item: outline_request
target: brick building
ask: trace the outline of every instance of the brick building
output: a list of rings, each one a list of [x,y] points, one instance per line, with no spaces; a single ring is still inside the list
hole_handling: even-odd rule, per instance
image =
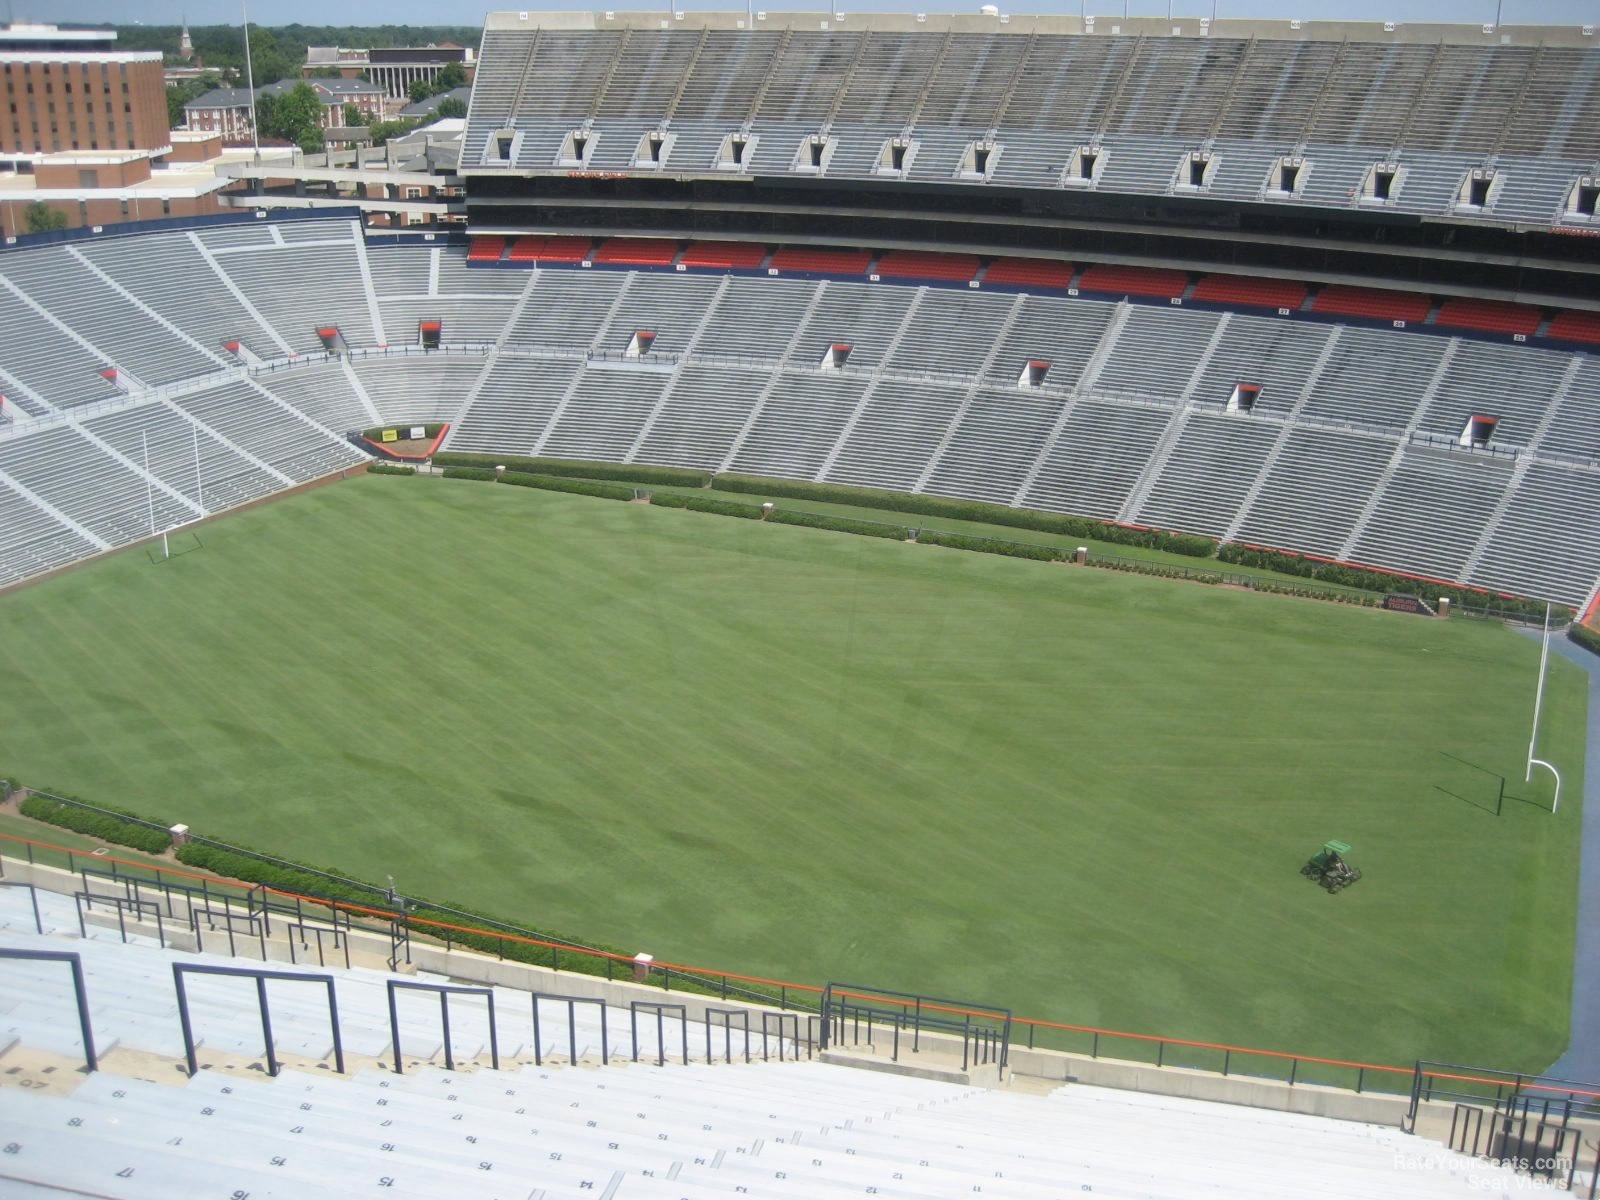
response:
[[[62,30],[50,25],[12,25],[0,29],[0,160],[14,164],[34,161],[47,154],[161,150],[169,144],[162,56],[158,51],[132,52],[115,50],[115,32],[92,30]]]

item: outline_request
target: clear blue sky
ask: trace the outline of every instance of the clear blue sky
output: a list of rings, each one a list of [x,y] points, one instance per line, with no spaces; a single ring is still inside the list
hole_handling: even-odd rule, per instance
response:
[[[478,0],[257,0],[249,5],[252,22],[270,26],[295,23],[320,25],[407,24],[480,24],[487,8]],[[1495,20],[1496,0],[1351,0],[1341,3],[1311,0],[1217,0],[1218,17],[1251,17],[1481,23]],[[192,24],[230,24],[239,22],[239,0],[0,0],[17,20],[177,23],[185,13]],[[1503,21],[1507,24],[1600,24],[1600,0],[1504,0]],[[841,11],[975,11],[983,0],[955,3],[950,0],[910,0],[856,4],[833,0]],[[1001,0],[1003,12],[1078,11],[1078,0],[1045,3],[1040,0]],[[1167,0],[1129,0],[1129,11],[1136,15],[1166,15]],[[1205,15],[1211,12],[1210,0],[1172,0],[1176,14]],[[1091,14],[1121,15],[1122,0],[1087,0]],[[745,3],[679,2],[688,10],[744,9]],[[606,3],[529,3],[529,7],[548,9],[597,9]],[[769,10],[826,10],[825,3],[766,3]],[[669,7],[612,2],[617,10]]]

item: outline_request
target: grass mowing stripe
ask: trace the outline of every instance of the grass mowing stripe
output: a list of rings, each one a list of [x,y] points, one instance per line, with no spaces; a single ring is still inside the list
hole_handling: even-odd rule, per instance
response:
[[[208,526],[204,550],[163,564],[121,554],[4,598],[0,666],[17,684],[0,694],[0,722],[15,735],[14,772],[256,847],[577,936],[647,949],[661,957],[820,983],[832,976],[1003,1002],[1028,1015],[1375,1061],[1434,1057],[1542,1068],[1565,1044],[1579,805],[1556,817],[1514,800],[1498,818],[1441,789],[1463,791],[1446,752],[1515,780],[1537,647],[1484,622],[1448,622],[551,493],[422,479],[369,478],[321,489]],[[1544,744],[1579,789],[1585,694],[1575,669],[1552,663]],[[1297,867],[1328,836],[1354,841],[1363,883],[1333,899],[1300,878]]]

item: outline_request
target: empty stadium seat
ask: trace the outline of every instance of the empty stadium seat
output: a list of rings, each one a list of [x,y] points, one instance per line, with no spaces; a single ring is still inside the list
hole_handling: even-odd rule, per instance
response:
[[[784,274],[807,274],[841,276],[860,276],[866,274],[872,260],[872,252],[863,250],[831,249],[804,247],[785,247],[776,251],[769,262],[770,268]]]
[[[1304,302],[1308,289],[1304,282],[1214,274],[1203,277],[1196,286],[1192,299],[1205,302],[1250,307],[1299,309]]]
[[[891,251],[880,257],[875,273],[886,278],[967,282],[974,278],[980,265],[976,255],[935,252]]]
[[[1534,307],[1510,302],[1465,298],[1450,299],[1441,304],[1435,320],[1439,326],[1497,333],[1530,336],[1536,332],[1541,320],[1540,310]]]
[[[594,254],[592,261],[597,264],[664,267],[672,265],[678,254],[679,246],[677,240],[644,238],[611,238],[601,244]]]
[[[1425,295],[1390,290],[1339,285],[1331,285],[1321,289],[1313,299],[1312,312],[1328,315],[1351,316],[1390,321],[1423,322],[1431,308],[1431,300]]]
[[[590,238],[582,236],[540,236],[520,236],[512,246],[509,257],[512,262],[529,262],[580,263],[588,258],[592,242]]]
[[[1600,344],[1600,312],[1569,310],[1557,314],[1550,322],[1546,334],[1549,338],[1568,341]]]
[[[1111,265],[1093,265],[1086,269],[1079,284],[1080,291],[1159,298],[1171,298],[1181,296],[1188,286],[1188,275],[1180,270]]]
[[[717,241],[691,243],[683,252],[679,263],[690,269],[758,269],[766,259],[767,251],[765,246],[760,243]]]
[[[1070,286],[1075,270],[1073,264],[1060,261],[1010,257],[1003,257],[992,260],[984,276],[984,285],[997,285],[1064,290]]]
[[[472,239],[468,257],[469,262],[498,262],[503,255],[508,239],[500,236],[479,236]]]

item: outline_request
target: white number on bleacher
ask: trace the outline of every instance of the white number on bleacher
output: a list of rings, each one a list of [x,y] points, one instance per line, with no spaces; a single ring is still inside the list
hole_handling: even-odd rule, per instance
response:
[[[282,1156],[275,1156],[270,1159],[270,1165],[280,1167],[286,1165],[286,1158]]]
[[[378,1182],[378,1186],[382,1187],[391,1188],[394,1186],[394,1181],[393,1177],[384,1176],[379,1178]]]
[[[488,1171],[492,1169],[492,1162],[488,1161],[480,1161],[477,1168],[482,1171]]]
[[[74,1117],[69,1119],[68,1123],[69,1127],[80,1127],[83,1123],[82,1118]],[[205,1110],[205,1111],[209,1112],[209,1110]]]
[[[12,1142],[5,1145],[4,1150],[4,1154],[14,1155],[19,1154],[23,1146],[19,1143]]]
[[[383,1152],[392,1152],[395,1148],[393,1143],[382,1143],[379,1149]]]

